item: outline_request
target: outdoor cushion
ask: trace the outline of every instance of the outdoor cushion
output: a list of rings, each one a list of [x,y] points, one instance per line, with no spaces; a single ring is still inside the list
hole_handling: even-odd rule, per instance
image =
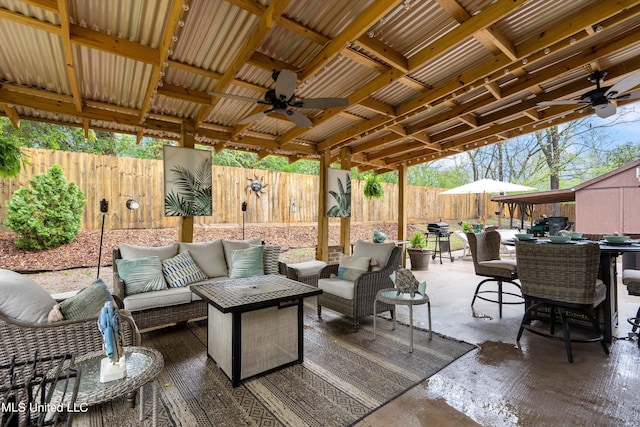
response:
[[[158,255],[145,258],[129,259],[117,259],[116,262],[120,278],[124,281],[125,287],[125,294],[129,295],[146,292],[166,289],[167,285],[162,272],[162,263]]]
[[[239,249],[246,249],[251,247],[251,245],[262,245],[262,238],[252,238],[245,240],[231,240],[223,239],[222,244],[223,242],[224,253],[228,269],[231,271],[233,262],[231,255],[231,251]]]
[[[318,288],[323,290],[323,292],[337,296],[345,299],[352,300],[354,297],[354,292],[355,282],[336,278],[324,278],[318,280]]]
[[[628,269],[624,269],[622,273],[622,278],[623,284],[628,285],[631,283],[636,282],[640,282],[640,270]]]
[[[233,279],[256,276],[264,274],[263,261],[263,247],[261,246],[254,246],[244,249],[239,249],[231,251],[231,265],[232,265],[229,277]]]
[[[360,240],[356,242],[352,255],[362,257],[371,257],[371,271],[377,271],[385,267],[395,246],[395,243],[374,243]]]
[[[73,296],[62,301],[53,308],[49,315],[48,321],[72,320],[89,318],[98,316],[105,302],[113,300],[112,296],[105,283],[99,277],[89,286],[84,288]]]
[[[279,267],[278,262],[281,250],[281,247],[276,245],[263,245],[263,266],[265,275],[270,274],[279,274]]]
[[[49,313],[56,304],[56,300],[37,283],[31,279],[14,271],[4,269],[0,269],[0,310],[5,316],[25,322],[46,322],[48,318]]]
[[[210,278],[228,275],[228,270],[225,258],[222,239],[217,239],[209,242],[189,243],[179,242],[179,253],[184,252],[188,250],[195,263],[206,276]]]
[[[339,265],[338,270],[337,278],[351,281],[355,281],[361,274],[368,271],[371,258],[369,257],[349,256],[341,256]]]
[[[192,258],[189,251],[185,251],[169,259],[161,261],[163,274],[169,287],[179,287],[188,285],[199,281],[206,280],[207,276],[201,271]]]
[[[484,261],[477,263],[481,266],[486,267],[493,267],[497,268],[506,269],[510,271],[517,271],[517,265],[514,261],[506,260],[491,260],[489,261]]]
[[[166,288],[163,290],[153,292],[141,293],[127,296],[123,301],[125,309],[135,311],[175,305],[189,303],[193,300],[191,296],[192,293],[189,287],[180,287],[178,288]]]
[[[146,257],[156,256],[163,260],[170,258],[177,255],[179,246],[177,242],[170,245],[153,247],[145,246],[139,246],[122,243],[118,245],[122,259],[148,258]]]

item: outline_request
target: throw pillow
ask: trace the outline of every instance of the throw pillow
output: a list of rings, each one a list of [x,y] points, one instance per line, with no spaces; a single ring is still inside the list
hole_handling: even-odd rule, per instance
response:
[[[342,279],[350,281],[354,281],[363,273],[368,271],[371,259],[370,257],[342,256],[340,259],[337,278]]]
[[[48,314],[56,304],[56,300],[37,283],[31,279],[14,271],[4,269],[0,269],[0,311],[6,316],[13,319],[25,322],[33,323],[46,322],[48,318]]]
[[[263,253],[264,251],[262,245],[258,246],[254,246],[246,249],[239,249],[231,251],[232,269],[231,267],[230,277],[231,279],[256,276],[264,274],[263,261]]]
[[[279,274],[279,267],[278,263],[281,250],[281,247],[276,245],[263,245],[263,258],[264,274]]]
[[[397,294],[404,293],[409,293],[412,299],[414,297],[416,292],[418,291],[419,283],[418,281],[410,270],[404,268],[400,268],[389,276],[397,289]]]
[[[112,296],[105,283],[99,277],[89,286],[81,290],[75,295],[64,300],[55,306],[49,314],[48,320],[51,322],[62,320],[69,320],[84,319],[98,316],[105,302],[113,300]]]
[[[178,253],[178,243],[174,243],[169,245],[153,247],[132,245],[122,243],[118,245],[122,259],[146,258],[153,256],[157,256],[162,260],[170,258],[174,256]]]
[[[117,259],[116,263],[119,275],[125,284],[125,294],[130,295],[145,292],[166,289],[167,285],[163,276],[161,259],[157,256],[146,257],[148,258],[124,259]]]
[[[188,251],[196,264],[208,278],[224,276],[228,276],[228,271],[224,253],[222,238],[207,242],[189,243],[179,242],[179,253]]]
[[[177,288],[208,279],[208,278],[198,267],[188,251],[179,254],[169,259],[162,261],[162,271],[169,287]]]
[[[232,255],[233,250],[250,248],[252,244],[253,245],[261,245],[263,241],[259,238],[252,238],[245,240],[231,240],[223,239],[223,245],[225,257],[228,269],[231,270],[233,262]]]
[[[364,256],[371,257],[371,261],[372,271],[376,271],[385,267],[393,250],[395,247],[395,243],[375,243],[363,241],[356,241],[353,251],[353,256]]]

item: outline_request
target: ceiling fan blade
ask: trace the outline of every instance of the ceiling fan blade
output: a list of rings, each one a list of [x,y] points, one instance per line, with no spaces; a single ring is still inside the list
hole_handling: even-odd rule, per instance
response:
[[[613,97],[618,94],[622,94],[627,91],[639,85],[640,85],[640,70],[630,75],[611,87],[604,95],[608,97]]]
[[[261,112],[251,115],[240,120],[237,124],[246,124],[260,119],[267,115],[268,113],[272,111],[273,110],[267,110],[262,112]]]
[[[620,100],[640,99],[640,90],[636,90],[636,91],[626,93],[621,95],[614,98],[612,99],[619,100]]]
[[[238,100],[248,102],[256,103],[259,101],[253,98],[243,96],[231,94],[212,91],[209,91],[208,94],[212,96],[222,97],[225,98]]]
[[[588,103],[581,100],[555,100],[551,101],[543,101],[538,103],[537,105],[543,106],[550,105],[566,105],[579,104]]]
[[[334,107],[349,106],[349,98],[313,98],[311,99],[301,100],[295,103],[295,107],[304,108],[312,108],[321,109]]]
[[[616,107],[614,104],[608,103],[605,105],[601,105],[594,107],[596,113],[598,117],[603,118],[607,118],[615,114],[616,112]]]
[[[288,70],[281,70],[278,75],[275,85],[275,91],[278,98],[283,101],[288,101],[294,94],[296,88],[297,82],[297,76],[295,72]]]
[[[298,126],[304,128],[311,128],[312,124],[311,120],[304,115],[298,112],[291,110],[286,110],[285,114],[287,118]]]

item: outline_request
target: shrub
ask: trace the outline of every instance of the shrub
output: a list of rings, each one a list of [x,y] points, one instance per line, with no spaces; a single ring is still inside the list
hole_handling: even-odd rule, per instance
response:
[[[22,187],[15,192],[7,204],[7,210],[8,216],[4,224],[20,236],[15,242],[18,247],[28,249],[46,249],[56,247],[71,242],[81,230],[81,221],[86,199],[81,189],[74,182],[68,182],[64,175],[62,168],[58,165],[54,165],[45,173],[35,176],[29,181],[30,189]]]
[[[409,243],[409,248],[422,249],[426,249],[427,247],[427,241],[425,236],[423,232],[417,230],[413,232],[414,233],[410,236]]]

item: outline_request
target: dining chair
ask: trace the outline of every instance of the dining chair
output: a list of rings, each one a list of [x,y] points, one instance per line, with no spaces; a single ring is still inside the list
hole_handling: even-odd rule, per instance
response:
[[[488,277],[480,282],[476,288],[471,305],[473,309],[476,299],[492,302],[499,304],[499,317],[502,318],[503,304],[522,304],[524,301],[520,292],[520,285],[514,280],[518,279],[517,270],[517,265],[515,260],[504,260],[500,258],[501,238],[500,233],[494,230],[480,233],[466,233],[469,243],[474,266],[475,274],[479,276]],[[514,286],[518,289],[517,293],[503,290],[503,283],[508,283]],[[497,289],[482,289],[483,285],[490,282],[497,282]],[[505,300],[503,295],[509,295],[515,297],[516,299]],[[483,294],[495,294],[495,298]]]
[[[600,342],[605,354],[610,354],[600,327],[598,316],[599,306],[605,301],[606,287],[602,281],[597,279],[600,256],[600,249],[597,243],[567,244],[533,243],[516,241],[516,256],[518,260],[518,275],[526,306],[517,337],[518,343],[525,330],[547,338],[564,341],[568,362],[573,363],[571,342]],[[585,332],[584,337],[576,338],[571,336],[571,328],[592,329]],[[562,326],[562,336],[558,335],[555,330],[556,322]],[[542,329],[547,322],[549,330]]]

